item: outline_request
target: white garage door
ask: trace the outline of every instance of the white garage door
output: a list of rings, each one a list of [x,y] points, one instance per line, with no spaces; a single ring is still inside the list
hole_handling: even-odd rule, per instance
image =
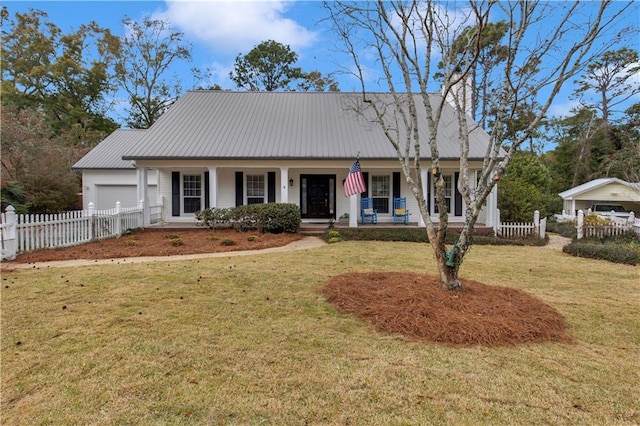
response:
[[[120,202],[122,207],[133,207],[137,205],[137,187],[134,185],[98,185],[96,188],[96,209],[99,210],[115,208],[116,202]]]
[[[99,210],[115,208],[116,202],[120,201],[122,208],[134,207],[138,205],[137,196],[137,187],[134,185],[96,185],[96,209]],[[157,185],[149,185],[148,190],[149,198],[154,199],[157,189]]]

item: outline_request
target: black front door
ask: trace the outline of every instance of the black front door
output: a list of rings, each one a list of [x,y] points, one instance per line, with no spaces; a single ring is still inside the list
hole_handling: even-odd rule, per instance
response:
[[[335,175],[301,175],[301,214],[303,218],[335,218]]]

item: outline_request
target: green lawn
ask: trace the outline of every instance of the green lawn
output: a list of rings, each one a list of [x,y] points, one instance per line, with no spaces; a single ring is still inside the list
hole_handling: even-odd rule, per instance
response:
[[[534,247],[473,247],[463,266],[463,277],[489,284],[522,288],[545,301],[567,317],[574,344],[537,344],[506,348],[450,348],[434,344],[418,343],[375,332],[362,321],[337,313],[318,290],[329,277],[345,272],[383,270],[435,273],[435,265],[427,245],[418,243],[344,242],[306,251],[176,262],[20,270],[2,274],[2,403],[2,425],[75,424],[109,425],[116,424],[165,425],[179,424],[362,425],[485,424],[640,425],[640,267],[572,257],[556,251]]]

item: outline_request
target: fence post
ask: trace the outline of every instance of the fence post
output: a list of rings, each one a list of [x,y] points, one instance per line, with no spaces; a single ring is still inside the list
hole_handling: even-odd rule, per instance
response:
[[[540,212],[537,210],[535,210],[534,213],[534,225],[535,231],[538,235],[539,237],[540,233]]]
[[[496,208],[495,211],[495,219],[493,227],[494,229],[494,236],[497,236],[500,232],[501,234],[500,228],[501,230],[501,224],[500,209]]]
[[[4,259],[9,260],[14,260],[17,255],[18,244],[17,235],[17,217],[15,212],[15,208],[11,205],[8,205],[5,211],[6,228],[2,234],[3,240],[3,246],[5,251],[5,255]]]
[[[89,219],[89,233],[88,231],[90,241],[94,241],[96,239],[94,231],[95,211],[95,206],[93,202],[89,202],[88,206],[88,210],[87,212]]]
[[[148,224],[146,222],[145,207],[145,203],[143,199],[141,199],[138,204],[138,208],[141,210],[140,213],[140,222],[138,223],[141,228],[145,228]]]
[[[584,214],[582,210],[578,210],[577,223],[577,239],[582,239],[583,237]]]
[[[117,200],[116,204],[115,209],[116,216],[115,231],[117,237],[121,237],[122,233],[122,229],[121,210],[121,202]]]

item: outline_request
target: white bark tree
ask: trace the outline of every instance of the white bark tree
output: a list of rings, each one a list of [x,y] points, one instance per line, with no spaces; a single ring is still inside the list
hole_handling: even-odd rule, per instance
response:
[[[340,40],[353,61],[351,71],[361,82],[363,107],[374,112],[374,121],[382,128],[389,142],[395,148],[405,179],[417,201],[438,266],[441,285],[450,291],[463,289],[459,277],[460,265],[471,247],[473,231],[484,203],[506,169],[515,151],[525,142],[543,119],[562,86],[586,66],[590,58],[598,54],[595,43],[607,37],[609,46],[619,34],[611,34],[610,27],[631,4],[606,1],[597,3],[516,1],[510,2],[425,2],[392,0],[372,2],[325,2]],[[507,21],[508,27],[502,43],[509,48],[503,67],[493,69],[492,114],[490,119],[489,141],[478,183],[472,182],[469,165],[470,134],[474,125],[466,115],[469,100],[459,88],[470,76],[480,56],[485,32],[491,19]],[[445,185],[437,141],[447,98],[451,99],[456,111],[457,123],[446,123],[457,127],[460,161],[460,175],[457,188],[464,200],[465,218],[458,240],[450,247],[445,243],[449,221],[445,197]],[[437,223],[431,220],[424,195],[422,173],[423,161],[431,174],[439,213]],[[509,124],[522,104],[527,104],[534,108],[529,124],[514,135],[509,129]],[[389,95],[381,96],[368,92],[367,77],[373,66],[382,76],[377,83],[386,87],[394,102],[388,103]],[[442,96],[432,94],[436,70],[442,75]],[[469,37],[465,46],[460,44],[460,36],[469,28],[477,28],[466,32]],[[424,114],[428,129],[420,129],[418,114]],[[423,160],[421,155],[426,149],[427,154]],[[435,70],[439,62],[443,68]]]

